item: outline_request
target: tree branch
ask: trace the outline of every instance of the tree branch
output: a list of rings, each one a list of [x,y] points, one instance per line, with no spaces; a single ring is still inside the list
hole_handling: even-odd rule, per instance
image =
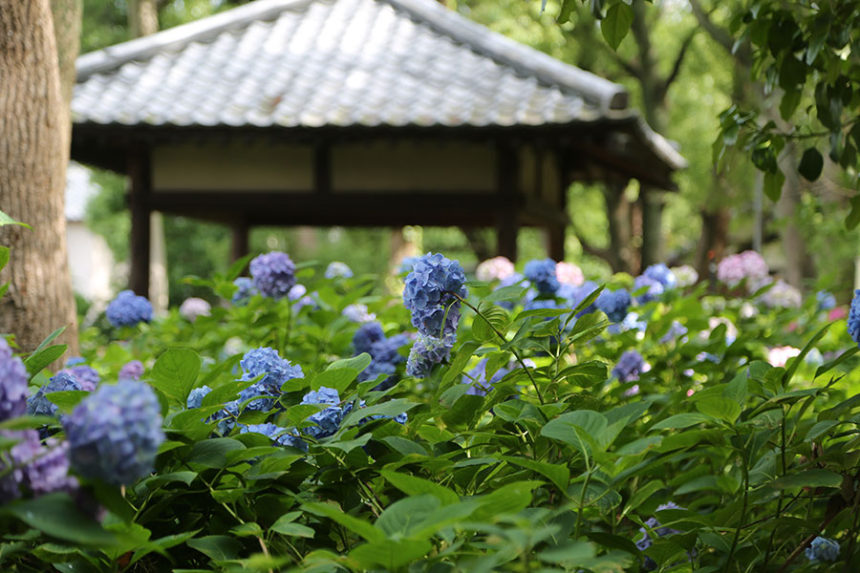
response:
[[[739,63],[745,67],[749,67],[752,62],[752,58],[748,42],[744,42],[736,51],[734,39],[729,32],[714,23],[710,16],[710,13],[706,12],[700,1],[701,0],[689,0],[692,11],[699,24],[708,34],[717,43],[728,53],[738,60]]]
[[[694,28],[684,40],[673,64],[671,71],[664,81],[662,87],[663,95],[667,92],[672,83],[677,79],[682,65],[689,48],[699,28]]]

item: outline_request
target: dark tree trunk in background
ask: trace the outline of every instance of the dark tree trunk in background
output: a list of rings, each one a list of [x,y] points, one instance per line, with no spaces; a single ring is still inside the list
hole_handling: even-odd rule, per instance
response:
[[[709,265],[712,260],[717,262],[727,255],[728,235],[730,216],[730,210],[724,206],[704,208],[700,211],[702,226],[702,236],[697,250],[695,266],[701,280],[706,280],[709,276]]]
[[[802,287],[805,279],[815,276],[814,264],[807,248],[806,242],[798,225],[797,218],[801,204],[802,182],[795,167],[798,163],[795,146],[792,142],[788,142],[782,157],[781,166],[785,179],[782,189],[781,196],[776,206],[776,212],[782,221],[781,241],[785,258],[785,267],[783,271],[783,278],[790,284],[798,288]]]
[[[31,225],[33,229],[11,226],[0,227],[0,243],[11,248],[11,259],[0,280],[10,282],[9,292],[0,302],[0,331],[15,334],[23,351],[32,351],[43,338],[60,326],[67,326],[64,341],[70,344],[72,352],[77,352],[76,314],[67,259],[64,204],[65,172],[68,155],[68,108],[64,104],[61,90],[59,65],[49,0],[0,0],[0,147],[0,209],[15,218]]]
[[[632,219],[631,204],[625,196],[625,184],[610,183],[604,185],[602,189],[604,196],[609,222],[610,247],[606,257],[614,272],[622,272],[633,273],[635,256],[632,244]]]

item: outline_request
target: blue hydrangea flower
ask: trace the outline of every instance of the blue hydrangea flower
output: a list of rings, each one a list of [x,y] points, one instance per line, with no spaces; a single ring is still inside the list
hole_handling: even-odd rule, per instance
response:
[[[558,289],[560,284],[556,275],[556,262],[548,258],[541,260],[532,260],[526,263],[524,270],[524,275],[537,289],[540,294],[546,296],[551,296],[555,294]]]
[[[365,304],[355,303],[346,306],[342,311],[342,315],[352,321],[361,324],[373,321],[376,319],[376,315],[369,312],[367,307]]]
[[[664,263],[659,263],[648,266],[642,274],[647,277],[660,283],[665,290],[674,289],[677,285],[677,279],[673,271],[667,267]]]
[[[638,380],[641,374],[648,371],[650,367],[645,361],[641,354],[635,350],[628,350],[622,354],[612,371],[612,375],[617,378],[620,382],[628,382]]]
[[[599,285],[592,281],[586,281],[579,287],[567,284],[562,284],[557,294],[566,300],[568,308],[574,309],[591,295],[594,291],[598,289]],[[576,316],[578,317],[593,312],[596,308],[596,301],[579,311]]]
[[[229,434],[236,425],[239,412],[240,400],[234,400],[226,403],[216,412],[211,415],[206,421],[208,422],[217,421],[217,430],[220,435],[225,436]]]
[[[144,367],[141,361],[137,360],[132,360],[122,366],[119,372],[118,377],[119,380],[139,380],[144,371]]]
[[[262,295],[277,300],[287,296],[292,288],[296,284],[295,271],[295,265],[286,253],[275,251],[255,257],[251,262],[249,266],[254,285]]]
[[[860,346],[860,289],[855,290],[855,295],[852,301],[847,322],[848,332],[853,340]]]
[[[8,343],[4,338],[0,338],[0,421],[20,416],[27,412],[28,381],[26,368],[20,358],[13,355]]]
[[[490,391],[494,389],[495,385],[503,379],[510,371],[508,368],[501,368],[495,372],[488,382],[486,378],[486,371],[487,359],[485,358],[479,361],[474,368],[462,377],[462,383],[471,384],[466,394],[473,395],[484,396]]]
[[[302,399],[301,404],[325,404],[330,406],[308,417],[308,420],[317,424],[302,429],[303,433],[317,439],[329,436],[336,432],[344,415],[344,410],[339,406],[340,400],[337,390],[325,387],[321,387],[316,391],[309,391]]]
[[[78,391],[82,390],[82,386],[74,376],[64,372],[60,372],[49,380],[49,382],[40,388],[36,394],[27,400],[27,413],[31,415],[51,416],[55,416],[59,407],[47,398],[47,394],[59,391]]]
[[[832,539],[817,536],[805,550],[805,554],[809,561],[814,563],[824,561],[836,561],[839,555],[840,549],[839,543]]]
[[[684,336],[687,334],[688,330],[683,324],[674,319],[669,329],[660,339],[661,344],[666,344],[674,340],[679,339],[684,340]]]
[[[632,330],[636,330],[640,333],[644,333],[647,329],[647,321],[641,320],[639,314],[635,312],[628,312],[628,313],[621,322],[611,324],[607,327],[607,331],[611,334],[620,334],[620,333]],[[636,335],[641,339],[645,335],[643,334]]]
[[[372,322],[366,322],[360,325],[353,337],[352,343],[356,354],[366,353],[370,353],[372,344],[381,341],[385,339],[385,335],[381,325],[377,322]]]
[[[337,277],[342,278],[349,278],[353,276],[353,272],[347,264],[338,261],[334,261],[329,264],[325,270],[324,277],[328,279],[332,279]]]
[[[305,451],[309,450],[306,442],[299,437],[290,434],[288,429],[276,425],[272,423],[265,423],[261,424],[242,425],[239,433],[258,433],[266,436],[272,440],[275,444],[287,447],[291,447]]]
[[[413,270],[406,276],[403,297],[405,306],[411,313],[411,323],[424,335],[437,337],[452,334],[456,331],[460,316],[459,303],[451,292],[464,299],[467,294],[465,286],[465,275],[458,261],[452,261],[439,254],[428,254],[414,261]]]
[[[644,523],[659,537],[664,537],[682,533],[681,531],[666,527],[662,527],[656,517],[651,517]],[[640,551],[644,551],[650,547],[653,542],[648,531],[644,526],[638,529],[643,533],[643,537],[634,543]],[[656,568],[657,564],[651,558],[646,556],[644,565],[642,569],[645,571],[650,571]],[[667,509],[685,509],[671,502],[658,506],[657,512]]]
[[[247,277],[239,277],[232,282],[237,287],[237,291],[232,295],[231,303],[237,306],[243,306],[247,304],[250,298],[254,295],[259,294],[258,290],[251,279]]]
[[[7,453],[0,457],[0,503],[6,503],[19,498],[22,493],[21,488],[25,479],[25,467],[29,460],[34,458],[40,447],[39,433],[35,430],[30,429],[17,431],[0,430],[1,437],[18,440]]]
[[[623,321],[627,314],[628,309],[633,300],[628,291],[624,289],[620,289],[615,291],[603,290],[597,298],[595,304],[597,308],[606,314],[611,321],[617,323]]]
[[[398,268],[398,274],[408,273],[412,271],[414,263],[419,257],[404,257],[401,261]]]
[[[201,407],[203,398],[213,390],[205,384],[204,386],[192,389],[189,394],[186,401],[186,405],[188,409],[195,409]]]
[[[836,304],[836,300],[835,296],[831,293],[825,290],[821,290],[816,293],[817,307],[818,311],[829,310],[835,308]]]
[[[129,485],[152,471],[159,446],[164,440],[159,402],[153,390],[145,383],[130,381],[122,381],[115,385],[103,385],[76,406],[72,413],[62,421],[70,446],[70,460],[73,468],[80,474],[88,478],[101,480],[114,485]]]
[[[247,405],[248,409],[267,411],[273,407],[276,400],[281,394],[281,387],[286,381],[296,378],[302,378],[304,374],[300,366],[291,364],[288,360],[282,359],[274,349],[264,347],[247,352],[240,362],[243,373],[241,380],[246,381],[251,380],[263,374],[263,378],[241,391],[239,395],[241,402],[257,396],[266,396],[270,398],[254,400]]]
[[[427,376],[435,365],[447,360],[455,341],[453,334],[440,338],[419,334],[410,351],[406,366],[406,373],[410,376],[419,378],[423,378]]]
[[[125,290],[120,292],[117,296],[108,306],[106,310],[106,316],[109,321],[114,327],[133,326],[141,322],[151,322],[153,313],[151,302],[144,297],[136,295],[130,290]]]
[[[78,382],[82,390],[90,392],[94,390],[100,381],[100,374],[93,368],[84,364],[78,364],[70,367],[68,366],[57,373],[66,373],[72,375]]]
[[[639,275],[634,280],[634,292],[647,288],[644,292],[636,297],[638,303],[643,304],[657,300],[661,297],[664,291],[664,286],[660,281],[644,275]]]

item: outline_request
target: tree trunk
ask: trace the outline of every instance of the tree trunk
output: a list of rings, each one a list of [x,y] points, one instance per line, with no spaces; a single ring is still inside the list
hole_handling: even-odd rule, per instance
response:
[[[711,262],[719,262],[726,254],[728,242],[728,231],[731,214],[729,209],[723,205],[709,208],[703,208],[700,212],[702,224],[702,235],[699,244],[696,257],[696,268],[701,280],[705,280],[711,275]]]
[[[0,107],[0,205],[7,214],[31,225],[33,229],[11,226],[0,227],[0,243],[11,248],[11,260],[3,272],[2,280],[11,282],[8,293],[0,302],[0,331],[15,334],[23,351],[32,351],[44,337],[60,326],[67,326],[64,341],[70,344],[72,352],[77,353],[76,317],[66,250],[64,201],[65,169],[68,158],[67,113],[61,94],[57,48],[48,0],[0,0]]]
[[[780,198],[776,206],[776,211],[782,222],[781,241],[785,258],[784,278],[788,283],[797,288],[802,288],[805,278],[814,277],[815,273],[814,264],[807,248],[802,232],[797,223],[797,216],[800,206],[802,187],[802,183],[796,170],[797,160],[794,144],[789,142],[781,159],[781,167],[785,177]]]
[[[633,257],[631,241],[631,204],[624,194],[626,185],[608,182],[602,188],[607,210],[610,241],[610,246],[608,254],[608,261],[614,272],[633,272]]]
[[[128,0],[128,21],[132,39],[156,33],[159,28],[158,21],[157,0]]]

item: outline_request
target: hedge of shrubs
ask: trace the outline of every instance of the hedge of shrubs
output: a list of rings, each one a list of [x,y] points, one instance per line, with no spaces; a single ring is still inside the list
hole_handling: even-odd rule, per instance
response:
[[[857,345],[860,335],[860,301],[848,311],[826,293],[806,297],[770,275],[759,255],[745,253],[724,259],[712,280],[698,281],[693,269],[653,265],[637,278],[619,274],[601,286],[586,279],[575,265],[547,260],[528,261],[519,274],[507,259],[490,259],[468,277],[458,263],[436,253],[405,261],[396,296],[375,292],[375,277],[355,276],[346,264],[295,264],[286,253],[272,252],[250,260],[250,277],[239,277],[247,258],[223,276],[191,281],[211,287],[213,303],[194,298],[156,319],[147,300],[125,290],[107,307],[105,321],[82,332],[82,357],[69,358],[53,334],[34,353],[18,355],[13,341],[0,341],[0,568],[5,571],[115,572],[120,571],[671,571],[860,571],[856,548],[860,516]],[[47,369],[59,359],[67,364],[58,372]]]

